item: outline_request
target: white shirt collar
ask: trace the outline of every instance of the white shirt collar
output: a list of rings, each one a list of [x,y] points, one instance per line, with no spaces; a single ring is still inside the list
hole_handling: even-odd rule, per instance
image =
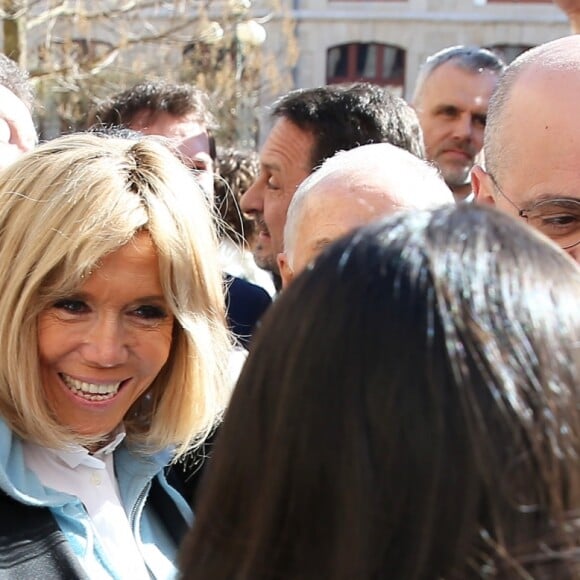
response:
[[[56,449],[46,449],[46,452],[51,453],[68,466],[73,469],[82,464],[88,467],[98,468],[103,466],[103,457],[113,453],[126,436],[125,428],[121,426],[117,429],[113,438],[109,443],[96,452],[92,454],[84,447],[80,445],[70,445],[64,448]]]

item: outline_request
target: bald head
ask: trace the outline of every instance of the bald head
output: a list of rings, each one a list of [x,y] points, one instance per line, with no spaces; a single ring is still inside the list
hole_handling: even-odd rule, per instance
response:
[[[486,165],[495,174],[504,171],[510,171],[514,161],[511,156],[527,141],[530,129],[541,138],[543,125],[546,131],[554,130],[568,123],[568,113],[571,113],[570,104],[577,108],[578,89],[580,85],[580,36],[573,35],[540,45],[524,53],[510,64],[501,78],[489,106],[484,141]],[[512,140],[522,134],[524,139]]]
[[[284,234],[284,252],[279,259],[285,285],[302,270],[329,244],[343,235],[381,216],[404,210],[425,209],[454,202],[451,192],[435,169],[423,161],[403,150],[385,143],[362,146],[348,151],[340,152],[328,160],[299,186],[289,207]]]
[[[523,54],[507,68],[490,103],[484,146],[487,168],[475,167],[472,174],[473,190],[478,202],[491,204],[518,219],[524,219],[541,204],[540,214],[548,218],[526,219],[527,223],[537,228],[570,253],[573,258],[580,263],[580,232],[576,231],[578,222],[577,214],[580,197],[580,117],[578,113],[578,96],[580,92],[580,35],[574,35],[543,44]]]

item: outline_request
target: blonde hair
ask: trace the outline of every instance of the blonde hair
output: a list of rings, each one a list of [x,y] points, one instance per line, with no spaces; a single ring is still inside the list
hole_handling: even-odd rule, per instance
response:
[[[145,394],[141,396],[124,418],[128,441],[146,453],[177,445],[177,456],[204,439],[230,397],[227,365],[231,342],[225,323],[222,280],[217,257],[217,242],[210,206],[188,170],[154,137],[135,141],[81,134],[58,138],[29,153],[3,172],[0,187],[0,413],[17,435],[50,447],[88,441],[59,424],[51,412],[40,381],[37,330],[37,317],[44,308],[78,288],[84,277],[107,254],[129,242],[138,231],[147,230],[158,252],[161,282],[167,302],[175,318],[170,358]]]

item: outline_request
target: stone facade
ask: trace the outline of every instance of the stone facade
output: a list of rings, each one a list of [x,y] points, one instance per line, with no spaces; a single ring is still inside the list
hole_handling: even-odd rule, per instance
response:
[[[354,43],[376,43],[392,45],[404,50],[404,76],[400,91],[407,99],[411,96],[419,66],[427,56],[445,47],[460,44],[471,44],[483,46],[533,46],[570,33],[566,16],[551,1],[531,0],[505,1],[483,0],[294,0],[294,13],[300,52],[300,56],[295,75],[295,82],[297,87],[313,87],[327,82],[327,50],[332,47]]]

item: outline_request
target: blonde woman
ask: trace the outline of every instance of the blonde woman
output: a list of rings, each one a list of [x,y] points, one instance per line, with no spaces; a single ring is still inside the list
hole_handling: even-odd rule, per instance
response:
[[[12,165],[0,175],[0,513],[0,578],[4,567],[13,577],[168,578],[175,574],[174,558],[181,531],[192,518],[187,502],[164,480],[163,466],[203,440],[227,402],[230,340],[224,321],[223,291],[210,209],[189,171],[161,144],[148,138],[137,141],[75,134],[45,144]]]

